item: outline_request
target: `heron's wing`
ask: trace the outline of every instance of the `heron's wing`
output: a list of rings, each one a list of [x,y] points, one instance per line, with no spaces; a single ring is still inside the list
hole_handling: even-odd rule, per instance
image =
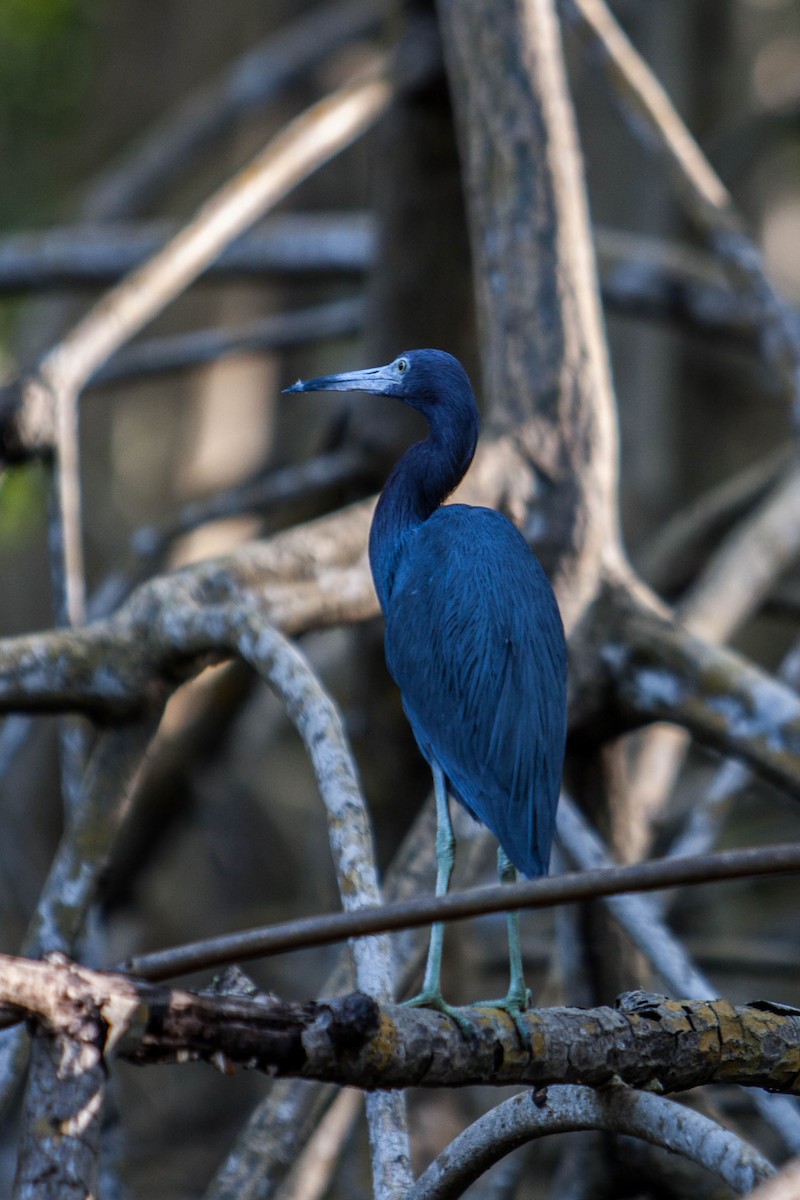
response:
[[[401,690],[406,711],[423,754],[440,763],[457,798],[496,835],[512,862],[528,876],[546,871],[553,834],[564,747],[566,698],[566,654],[560,617],[547,578],[518,531],[501,515],[491,510],[454,505],[439,510],[414,534],[400,564],[387,609],[387,663]]]

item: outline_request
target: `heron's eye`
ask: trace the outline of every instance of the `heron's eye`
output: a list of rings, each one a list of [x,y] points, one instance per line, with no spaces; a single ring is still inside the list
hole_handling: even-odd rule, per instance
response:
[[[409,363],[407,359],[403,357],[397,360],[396,366],[399,374],[403,374],[407,371],[409,367]]]

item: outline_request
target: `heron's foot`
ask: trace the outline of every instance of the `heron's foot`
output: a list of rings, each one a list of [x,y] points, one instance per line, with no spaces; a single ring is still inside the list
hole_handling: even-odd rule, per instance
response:
[[[477,1042],[477,1035],[475,1027],[464,1015],[459,1008],[449,1005],[444,999],[440,990],[426,989],[415,996],[403,1002],[404,1006],[429,1008],[442,1013],[454,1022],[465,1039],[472,1043]]]
[[[495,1000],[479,1001],[475,1003],[474,1007],[499,1009],[508,1013],[514,1023],[522,1048],[530,1054],[532,1050],[531,1035],[523,1014],[532,1006],[532,992],[524,986],[518,989],[511,989],[504,998]]]

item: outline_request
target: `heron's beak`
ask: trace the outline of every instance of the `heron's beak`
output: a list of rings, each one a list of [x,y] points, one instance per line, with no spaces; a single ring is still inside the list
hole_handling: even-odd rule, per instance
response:
[[[321,377],[305,381],[299,380],[291,386],[283,389],[284,393],[293,393],[315,391],[361,391],[379,395],[401,395],[400,382],[395,372],[388,365],[375,368]]]

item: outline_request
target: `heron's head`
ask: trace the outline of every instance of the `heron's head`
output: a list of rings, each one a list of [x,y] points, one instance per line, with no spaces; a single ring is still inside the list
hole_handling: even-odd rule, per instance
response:
[[[447,352],[434,349],[405,351],[386,366],[328,376],[298,382],[283,391],[290,392],[325,391],[362,391],[377,395],[393,396],[429,417],[442,408],[475,410],[475,403],[469,379],[460,362]]]

